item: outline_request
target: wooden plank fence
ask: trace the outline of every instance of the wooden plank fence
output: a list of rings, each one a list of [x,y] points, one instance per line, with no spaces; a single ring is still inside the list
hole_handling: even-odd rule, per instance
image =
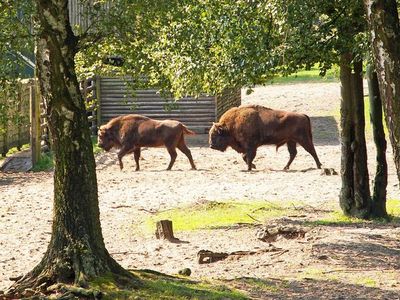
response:
[[[31,80],[20,80],[15,87],[15,92],[11,94],[9,93],[2,93],[0,96],[0,104],[2,107],[2,114],[0,124],[0,147],[1,155],[5,156],[9,149],[15,147],[21,149],[22,145],[29,143],[30,135],[30,121],[29,117],[30,105],[30,89],[33,83]]]
[[[170,98],[164,98],[154,89],[143,89],[131,90],[129,80],[122,78],[100,77],[86,79],[79,84],[86,104],[87,114],[92,135],[96,135],[98,127],[116,116],[133,113],[141,114],[156,119],[175,119],[184,123],[191,129],[199,133],[207,133],[213,122],[218,120],[225,111],[234,106],[239,106],[241,102],[240,89],[227,90],[222,96],[202,96],[198,98],[188,97],[175,101]],[[16,92],[9,95],[0,95],[0,108],[7,106],[7,110],[3,111],[0,117],[0,152],[4,157],[10,148],[16,147],[20,150],[23,144],[31,143],[32,161],[33,165],[39,160],[41,151],[50,149],[50,134],[47,122],[44,104],[39,93],[37,82],[32,79],[18,81]]]
[[[240,89],[230,90],[218,97],[214,96],[202,96],[197,98],[191,97],[185,97],[176,101],[170,98],[164,98],[158,93],[156,89],[143,89],[131,90],[130,87],[129,79],[113,77],[101,77],[97,79],[96,88],[96,92],[98,104],[97,109],[97,119],[100,125],[107,122],[112,118],[121,115],[134,113],[141,114],[156,119],[175,119],[182,122],[197,133],[207,133],[213,122],[215,122],[225,111],[234,106],[239,106],[241,102]]]

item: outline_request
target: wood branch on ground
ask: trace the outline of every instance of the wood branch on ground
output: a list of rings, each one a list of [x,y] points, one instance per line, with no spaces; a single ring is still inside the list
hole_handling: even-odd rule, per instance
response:
[[[243,256],[252,255],[269,252],[277,252],[281,250],[282,254],[288,252],[288,250],[284,250],[281,248],[276,247],[270,244],[268,248],[255,251],[236,251],[228,253],[224,252],[215,252],[207,250],[200,250],[197,254],[197,259],[199,264],[206,264],[215,262],[226,259],[226,258],[230,257],[238,259],[239,258]]]
[[[307,231],[298,227],[290,226],[269,225],[259,229],[256,233],[256,237],[260,240],[267,242],[273,242],[277,240],[279,236],[289,239],[304,238]]]

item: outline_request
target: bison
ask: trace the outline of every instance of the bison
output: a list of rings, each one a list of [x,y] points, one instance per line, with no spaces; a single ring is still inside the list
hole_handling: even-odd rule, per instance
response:
[[[195,134],[179,121],[171,120],[166,120],[160,121],[151,119],[145,116],[134,114],[129,115],[121,116],[114,118],[104,125],[99,128],[98,137],[98,145],[106,151],[114,147],[119,149],[118,156],[120,169],[123,169],[122,159],[125,155],[133,152],[136,165],[136,172],[140,169],[139,164],[139,160],[141,152],[141,147],[156,147],[165,146],[170,154],[171,159],[169,164],[167,170],[171,169],[177,157],[176,147],[188,157],[192,169],[196,169],[191,153],[185,143],[184,134],[191,135]]]
[[[209,143],[211,148],[216,150],[225,151],[229,145],[238,152],[242,154],[243,160],[247,163],[249,171],[256,166],[252,162],[256,155],[257,148],[262,145],[276,145],[276,150],[286,142],[290,156],[289,160],[283,170],[287,170],[297,154],[296,145],[298,143],[307,151],[311,154],[315,161],[318,168],[321,168],[321,164],[316,153],[312,140],[311,125],[309,117],[303,114],[272,109],[258,105],[244,105],[239,107],[235,107],[230,109],[222,115],[218,123],[214,123],[209,132]]]

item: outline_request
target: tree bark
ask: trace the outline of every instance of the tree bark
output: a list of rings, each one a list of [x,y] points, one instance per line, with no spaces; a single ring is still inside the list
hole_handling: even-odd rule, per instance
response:
[[[396,0],[364,0],[370,32],[371,41],[375,63],[375,69],[378,79],[380,93],[385,113],[385,119],[389,131],[389,135],[393,150],[395,164],[399,181],[400,183],[400,54],[400,27]]]
[[[374,217],[387,217],[386,204],[386,194],[388,170],[387,169],[386,150],[387,146],[383,124],[382,102],[380,97],[378,81],[377,75],[372,66],[367,67],[367,75],[369,90],[370,114],[370,118],[372,126],[374,141],[376,149],[376,172],[374,182],[372,200],[372,208],[371,212]]]
[[[68,18],[68,1],[46,0],[36,0],[38,24],[36,60],[41,92],[45,103],[48,121],[51,132],[55,163],[54,180],[54,199],[52,237],[42,261],[29,273],[14,284],[10,291],[15,296],[22,296],[25,288],[39,288],[43,291],[48,286],[55,283],[73,283],[84,287],[87,281],[102,274],[111,273],[128,277],[133,277],[130,273],[124,270],[109,254],[106,250],[101,230],[94,156],[90,136],[89,127],[84,104],[75,72],[74,59],[77,47],[77,40],[72,31]]]
[[[354,113],[353,112],[354,129],[355,135],[353,144],[354,160],[354,164],[353,168],[354,172],[354,194],[355,206],[357,211],[356,216],[358,215],[363,218],[367,218],[370,212],[371,204],[371,200],[369,182],[369,175],[367,161],[368,161],[365,136],[365,116],[364,107],[363,84],[362,61],[357,59],[353,63],[353,73],[351,74],[352,94]]]
[[[362,77],[362,61],[354,61],[354,67],[352,67],[353,55],[350,53],[345,53],[341,55],[340,64],[341,98],[341,150],[342,154],[341,159],[341,170],[342,186],[340,196],[340,205],[344,213],[347,215],[365,219],[370,217],[371,200],[369,188],[369,181],[367,163],[367,156],[364,127],[365,127],[363,98]]]
[[[352,57],[350,53],[341,54],[340,63],[341,98],[341,173],[342,185],[340,195],[340,206],[345,214],[350,214],[351,209],[354,205],[354,190],[353,171],[354,157],[352,149],[352,142],[354,139],[353,115],[352,114],[353,110],[352,105],[353,105],[351,91],[351,68],[350,66]]]

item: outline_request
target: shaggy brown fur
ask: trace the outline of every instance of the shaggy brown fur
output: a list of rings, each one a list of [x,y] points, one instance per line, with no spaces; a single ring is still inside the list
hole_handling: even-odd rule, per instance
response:
[[[158,147],[165,146],[170,154],[171,159],[169,164],[167,170],[171,169],[177,157],[176,147],[187,156],[191,165],[192,169],[196,169],[191,153],[185,143],[184,138],[185,134],[192,135],[196,134],[180,122],[173,120],[168,120],[160,121],[151,119],[147,117],[135,114],[131,114],[114,118],[104,125],[100,127],[98,134],[98,146],[108,151],[113,147],[119,148],[118,157],[120,168],[123,169],[122,157],[133,152],[136,165],[136,171],[140,170],[139,161],[141,151],[141,147]]]
[[[290,154],[290,158],[284,169],[288,169],[293,160],[297,154],[296,145],[298,143],[313,156],[318,168],[321,168],[321,164],[316,153],[312,140],[311,125],[309,117],[303,114],[276,110],[257,105],[246,105],[232,108],[222,115],[218,123],[214,123],[209,133],[209,143],[211,148],[216,150],[225,151],[228,145],[241,154],[244,160],[247,164],[249,170],[256,167],[252,162],[256,155],[257,148],[262,145],[276,145],[277,149],[281,146],[286,143]]]

